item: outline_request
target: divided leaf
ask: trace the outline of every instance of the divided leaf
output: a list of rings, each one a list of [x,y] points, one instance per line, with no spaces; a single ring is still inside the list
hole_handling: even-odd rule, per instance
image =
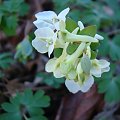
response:
[[[34,95],[33,93],[30,89],[26,89],[23,93],[19,94],[16,94],[16,96],[12,97],[10,100],[11,103],[4,103],[1,105],[2,109],[3,109],[7,112],[0,115],[0,120],[22,120],[22,117],[25,117],[26,113],[25,111],[27,111],[30,116],[31,117],[26,119],[28,120],[37,120],[41,118],[44,118],[42,119],[47,120],[46,116],[45,118],[44,115],[44,110],[41,108],[46,107],[48,107],[50,103],[50,99],[49,96],[45,95],[44,96],[44,91],[41,90],[37,91]],[[24,108],[24,112],[23,110]]]

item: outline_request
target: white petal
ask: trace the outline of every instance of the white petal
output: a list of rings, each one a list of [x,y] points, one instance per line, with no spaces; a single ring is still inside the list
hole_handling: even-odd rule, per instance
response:
[[[65,83],[65,84],[69,91],[73,93],[77,93],[80,89],[80,87],[78,83],[77,83],[73,80],[67,80],[66,78]]]
[[[65,23],[66,18],[65,18],[68,13],[70,9],[71,8],[67,8],[65,9],[59,13],[58,17],[59,19],[64,21]]]
[[[55,29],[58,30],[60,30],[60,28],[59,24],[60,26],[59,22],[57,22],[53,25],[55,25]]]
[[[37,20],[33,22],[37,28],[49,27],[50,28],[54,30],[55,29],[54,25],[49,23],[42,20]]]
[[[77,73],[79,73],[79,74],[83,73],[83,71],[81,67],[81,62],[79,62],[77,66]]]
[[[35,33],[36,37],[41,38],[48,38],[53,37],[54,33],[52,29],[47,27],[43,27],[45,28],[40,28],[35,31]]]
[[[51,20],[55,17],[57,17],[56,13],[52,11],[42,11],[44,12],[40,12],[36,14],[35,13],[35,17],[38,19],[45,20]]]
[[[104,39],[101,35],[97,34],[96,33],[95,38],[99,40],[103,40]]]
[[[60,78],[66,76],[64,75],[63,75],[60,68],[58,67],[57,67],[54,72],[54,76],[57,78]]]
[[[78,21],[78,25],[80,28],[80,30],[83,30],[84,28],[84,26],[82,22],[80,21]]]
[[[110,70],[110,67],[107,67],[102,69],[102,73],[107,72]]]
[[[92,67],[90,71],[90,73],[96,77],[101,77],[102,71],[101,73],[101,68]]]
[[[32,46],[39,52],[41,53],[45,53],[49,50],[48,49],[46,46],[46,42],[43,41],[39,39],[35,38],[32,42]]]
[[[72,32],[73,34],[77,34],[77,33],[79,29],[79,27],[75,28]]]
[[[99,59],[99,64],[101,68],[104,68],[109,67],[110,64],[111,63],[106,60],[101,59],[100,61]]]
[[[80,90],[83,92],[87,92],[91,87],[94,83],[94,78],[91,76],[90,75],[88,79],[84,81],[83,85],[80,86]]]
[[[52,53],[54,49],[54,44],[53,44],[49,46],[48,49],[48,57],[49,55],[49,58]]]
[[[46,72],[53,72],[55,70],[56,64],[56,58],[52,58],[54,59],[50,59],[46,64],[45,69]]]

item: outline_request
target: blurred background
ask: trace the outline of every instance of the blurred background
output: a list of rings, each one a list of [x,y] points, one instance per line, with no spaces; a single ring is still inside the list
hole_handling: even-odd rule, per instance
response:
[[[120,0],[0,0],[0,106],[0,120],[65,120],[120,120]],[[76,21],[81,20],[86,26],[91,25],[97,25],[98,31],[99,34],[104,36],[104,39],[99,47],[98,58],[104,58],[111,62],[111,68],[110,72],[103,74],[101,78],[95,80],[95,84],[92,88],[88,93],[84,94],[80,92],[76,94],[72,94],[68,92],[64,85],[64,78],[57,79],[51,74],[46,73],[44,69],[45,64],[48,60],[47,54],[43,54],[37,53],[31,45],[31,42],[34,38],[34,32],[36,28],[33,24],[33,22],[35,19],[35,13],[42,11],[52,10],[58,13],[69,6],[71,10],[68,16]]]

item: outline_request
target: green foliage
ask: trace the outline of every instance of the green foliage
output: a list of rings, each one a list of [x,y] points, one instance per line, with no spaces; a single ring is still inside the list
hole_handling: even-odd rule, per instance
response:
[[[58,58],[59,57],[61,56],[63,49],[61,48],[58,48],[54,49],[54,56]]]
[[[64,78],[56,78],[51,74],[41,73],[37,73],[37,75],[36,76],[41,78],[43,83],[44,83],[55,88],[59,88],[62,83],[64,83]]]
[[[97,57],[97,53],[99,52],[91,50],[91,59],[95,59]]]
[[[58,13],[59,12],[65,8],[69,6],[69,7],[73,9],[72,10],[69,16],[73,19],[77,20],[76,21],[80,20],[84,22],[84,24],[94,24],[101,28],[102,27],[111,26],[113,24],[118,25],[120,21],[120,17],[119,10],[120,10],[119,1],[117,0],[112,1],[112,0],[101,1],[85,0],[65,0],[65,1],[61,3],[61,1],[57,0],[53,0],[55,4],[55,9]]]
[[[30,89],[26,89],[23,93],[18,93],[13,97],[10,98],[10,102],[6,102],[1,105],[2,109],[6,112],[0,115],[0,120],[22,120],[23,117],[26,120],[46,120],[48,119],[44,116],[44,112],[43,108],[45,108],[49,106],[50,102],[50,98],[47,96],[43,94],[45,94],[44,91],[40,90],[33,94],[33,93]]]
[[[68,47],[67,48],[67,52],[69,55],[73,54],[76,50],[78,48],[79,44],[75,43],[69,43]]]
[[[0,5],[0,28],[7,34],[5,35],[11,36],[16,34],[16,29],[18,25],[19,19],[19,17],[21,17],[27,14],[29,9],[29,6],[23,1],[25,0],[4,0]]]
[[[67,18],[66,21],[66,29],[70,32],[71,32],[78,26],[76,22],[70,18]]]
[[[120,60],[120,53],[119,55],[120,47],[120,35],[116,35],[115,38],[114,36],[112,40],[109,40],[111,39],[106,36],[103,38],[106,38],[102,41],[101,42],[102,45],[100,46],[99,50],[101,51],[98,53],[102,56],[104,56],[109,55],[111,59],[111,60],[116,61]]]
[[[18,44],[16,49],[17,49],[15,56],[15,59],[17,59],[22,62],[24,63],[27,59],[31,58],[32,56],[33,49],[29,40],[29,37],[28,36],[24,38],[23,41]]]
[[[119,76],[114,76],[116,68],[115,65],[111,65],[111,69],[110,72],[103,74],[102,78],[98,80],[98,91],[101,93],[105,93],[105,100],[108,102],[118,102],[120,99],[120,93],[119,95],[120,91],[120,76],[118,75]]]
[[[12,54],[7,52],[5,53],[0,54],[0,68],[2,69],[6,69],[11,65],[9,64],[13,63]]]
[[[79,33],[77,34],[84,35],[88,35],[94,37],[97,31],[97,27],[94,25],[90,25],[92,26],[85,27],[83,30],[79,31]]]
[[[109,54],[111,58],[111,59],[115,61],[120,60],[120,53],[119,55],[120,47],[120,35],[116,35],[112,40],[112,41],[109,42],[110,50],[109,49]]]

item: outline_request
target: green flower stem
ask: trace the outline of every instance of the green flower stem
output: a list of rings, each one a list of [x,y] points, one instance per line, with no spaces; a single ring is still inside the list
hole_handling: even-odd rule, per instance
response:
[[[66,35],[64,40],[67,42],[98,42],[98,40],[97,39],[90,36],[84,35],[79,35],[73,34],[68,32]]]
[[[66,50],[68,45],[69,45],[69,43],[65,43],[65,45],[61,56],[57,59],[56,63],[56,67],[55,68],[59,65],[60,61],[61,61],[66,58],[67,54]]]
[[[77,49],[72,55],[70,55],[68,60],[67,61],[67,62],[71,62],[75,60],[82,54],[84,49],[85,49],[86,43],[82,42]]]

